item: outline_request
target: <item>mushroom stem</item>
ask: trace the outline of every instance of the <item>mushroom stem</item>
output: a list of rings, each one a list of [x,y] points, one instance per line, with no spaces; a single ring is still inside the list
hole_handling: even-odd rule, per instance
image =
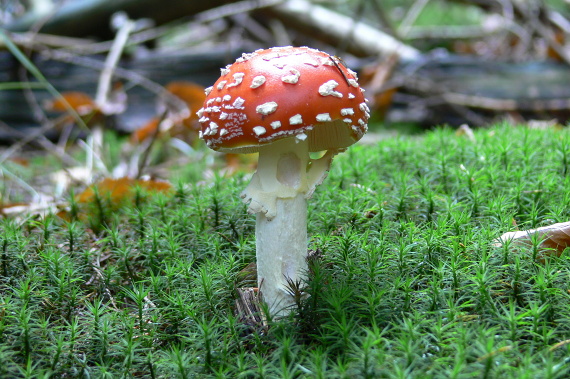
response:
[[[265,301],[269,306],[271,314],[279,316],[286,314],[294,303],[297,293],[293,294],[292,285],[301,284],[307,269],[307,198],[311,196],[316,185],[320,184],[326,175],[336,150],[328,152],[322,157],[316,160],[310,160],[308,142],[303,136],[279,140],[269,145],[260,147],[258,168],[250,183],[241,195],[245,202],[249,202],[249,212],[257,214],[256,227],[256,246],[258,285]]]
[[[307,169],[310,161],[307,141],[295,138],[281,140],[260,148],[258,168],[247,188],[243,191],[242,196],[246,202],[250,202],[249,211],[257,214],[256,227],[256,247],[258,284],[264,299],[273,315],[285,315],[295,300],[288,289],[291,283],[299,283],[307,267],[305,258],[307,254],[307,210],[306,195],[308,191]]]
[[[282,316],[288,313],[295,299],[291,291],[291,283],[301,283],[307,270],[306,258],[307,254],[307,204],[304,194],[299,194],[293,198],[277,199],[276,204],[276,216],[270,220],[262,213],[257,213],[256,224],[256,249],[258,284],[264,300],[269,306],[270,314],[277,316]]]

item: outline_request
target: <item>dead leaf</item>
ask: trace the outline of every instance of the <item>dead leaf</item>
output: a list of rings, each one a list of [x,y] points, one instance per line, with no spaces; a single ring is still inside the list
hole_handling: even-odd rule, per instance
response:
[[[564,222],[529,230],[510,232],[505,233],[497,239],[493,246],[500,247],[509,242],[519,245],[532,246],[534,238],[538,238],[540,242],[539,247],[541,256],[549,256],[551,255],[560,256],[566,247],[570,246],[570,222]]]
[[[44,108],[48,111],[57,112],[61,113],[65,112],[55,123],[57,130],[61,130],[66,126],[75,124],[77,121],[75,117],[69,113],[68,104],[81,118],[85,126],[90,127],[101,122],[103,119],[103,114],[89,94],[77,91],[72,91],[68,92],[62,92],[60,97],[53,100],[47,101],[43,104]]]
[[[17,214],[22,213],[30,208],[30,204],[21,202],[9,203],[5,203],[1,202],[0,205],[0,215],[4,216],[7,215]]]
[[[169,112],[166,118],[161,123],[159,118],[155,117],[150,120],[143,126],[132,133],[131,138],[131,142],[136,143],[141,142],[155,134],[159,128],[159,134],[171,137],[177,137],[187,141],[194,141],[200,128],[198,123],[197,110],[202,107],[206,97],[203,86],[191,82],[183,81],[175,81],[167,84],[165,88],[169,92],[183,101],[188,108],[188,112],[181,113],[175,112]],[[164,103],[160,107],[165,108]]]
[[[561,125],[557,120],[558,119],[552,119],[550,120],[529,120],[526,125],[530,129],[544,130],[553,129],[559,130],[565,127]]]
[[[462,124],[456,131],[456,136],[462,136],[466,138],[472,142],[476,142],[476,139],[473,130],[466,124]]]
[[[97,107],[91,96],[83,92],[77,91],[69,91],[67,92],[62,92],[61,97],[48,101],[44,104],[44,108],[49,111],[58,112],[68,112],[68,105],[80,115],[85,115],[93,111]]]
[[[190,121],[197,120],[196,111],[202,107],[206,97],[204,87],[194,83],[186,81],[176,81],[169,83],[166,87],[167,91],[178,97],[186,103],[190,111],[190,115],[184,120]]]
[[[546,52],[547,57],[559,63],[566,62],[565,58],[560,55],[561,51],[564,51],[566,46],[566,33],[558,28],[555,28],[553,35],[552,41],[548,41],[547,54]],[[559,49],[557,49],[553,46],[558,45]]]
[[[125,205],[134,203],[138,188],[142,189],[143,201],[148,194],[162,193],[168,195],[175,193],[174,192],[172,185],[166,181],[154,180],[147,180],[133,179],[125,177],[117,179],[106,178],[97,183],[90,186],[81,193],[75,196],[75,200],[78,206],[76,212],[73,216],[69,206],[60,207],[56,215],[65,220],[70,221],[75,217],[81,220],[87,220],[94,206],[100,202],[110,212],[116,211]]]
[[[106,178],[99,182],[89,187],[75,198],[78,203],[88,204],[96,201],[96,193],[100,198],[110,200],[110,205],[114,208],[118,207],[125,203],[134,201],[137,187],[148,193],[162,193],[169,194],[172,190],[172,185],[166,181],[150,180],[142,180],[123,177],[118,179]]]
[[[118,179],[106,178],[97,183],[92,185],[81,193],[75,196],[76,207],[65,205],[59,206],[55,214],[60,218],[68,222],[77,219],[89,223],[89,227],[95,231],[99,230],[105,221],[107,216],[118,211],[124,206],[129,204],[133,204],[137,201],[143,201],[151,194],[162,193],[168,195],[175,194],[171,184],[165,181],[155,180],[141,180],[124,177]],[[137,198],[137,194],[142,194],[142,197]],[[99,216],[94,218],[94,214]],[[137,192],[139,188],[141,192]]]
[[[30,160],[26,158],[22,157],[10,157],[9,160],[10,161],[21,166],[25,167],[29,167],[30,165]]]
[[[153,135],[156,131],[158,127],[160,121],[157,117],[153,117],[155,118],[150,119],[147,123],[132,133],[130,138],[132,143],[138,143],[143,141]]]
[[[386,88],[388,82],[392,76],[399,61],[399,56],[395,54],[389,56],[384,60],[378,63],[363,68],[360,73],[361,78],[360,79],[361,86],[366,89],[370,95],[367,97],[373,102],[369,105],[382,116],[391,105],[393,101],[393,97],[399,88],[394,87]]]
[[[60,97],[44,102],[43,107],[48,111],[62,113],[66,113],[56,121],[56,128],[60,130],[63,126],[75,123],[77,121],[72,114],[68,114],[70,106],[81,118],[83,122],[87,127],[91,127],[104,121],[106,116],[122,113],[126,110],[127,98],[125,91],[121,82],[115,82],[109,95],[107,103],[103,104],[97,104],[93,98],[88,94],[80,91],[68,91],[60,93]]]
[[[42,217],[49,214],[57,212],[59,205],[47,196],[41,196],[33,201],[28,203],[24,202],[13,202],[15,203],[5,202],[0,196],[0,217],[9,217],[14,219],[18,219],[30,217]]]

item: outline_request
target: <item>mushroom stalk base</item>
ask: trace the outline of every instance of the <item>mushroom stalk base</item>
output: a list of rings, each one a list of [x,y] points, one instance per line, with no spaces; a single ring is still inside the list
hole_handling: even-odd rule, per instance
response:
[[[278,198],[276,202],[276,216],[269,220],[263,213],[257,213],[256,224],[256,240],[257,262],[259,287],[264,299],[268,305],[272,315],[286,315],[295,301],[294,291],[291,291],[296,287],[302,287],[305,274],[307,270],[306,256],[307,252],[307,224],[306,217],[298,217],[307,214],[307,204],[304,194],[299,194],[293,198],[282,199]]]

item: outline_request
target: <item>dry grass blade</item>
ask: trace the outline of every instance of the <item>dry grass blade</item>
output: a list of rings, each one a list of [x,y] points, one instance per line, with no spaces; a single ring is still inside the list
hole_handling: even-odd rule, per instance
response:
[[[477,358],[477,362],[481,362],[486,360],[492,358],[498,354],[509,351],[513,349],[513,346],[505,346]]]
[[[255,332],[259,332],[263,333],[267,331],[268,327],[267,320],[261,307],[261,296],[258,289],[249,287],[250,288],[238,288],[237,291],[238,297],[235,302],[235,314],[241,323],[248,327],[247,333]]]

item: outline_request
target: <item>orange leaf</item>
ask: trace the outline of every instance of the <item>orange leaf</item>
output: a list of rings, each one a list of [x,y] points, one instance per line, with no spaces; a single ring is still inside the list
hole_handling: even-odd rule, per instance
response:
[[[187,81],[173,81],[166,85],[166,89],[175,96],[176,96],[186,103],[189,111],[189,115],[173,125],[173,127],[170,131],[170,136],[188,137],[192,140],[199,131],[198,117],[195,112],[202,107],[206,97],[203,86]]]
[[[198,118],[196,114],[197,110],[202,107],[206,97],[203,86],[187,81],[174,81],[169,83],[165,86],[166,90],[183,101],[187,105],[189,112],[188,116],[182,117],[175,115],[171,115],[167,118],[168,122],[167,124],[172,126],[168,128],[168,135],[173,136],[178,136],[187,139],[193,140],[199,129]],[[153,135],[160,126],[159,119],[155,117],[146,123],[146,124],[132,133],[131,138],[132,143],[140,142]]]
[[[80,194],[76,196],[76,202],[85,204],[92,203],[96,200],[96,192],[103,199],[108,199],[113,207],[117,207],[128,201],[134,200],[135,190],[138,187],[148,192],[152,192],[156,193],[160,192],[168,194],[172,191],[172,187],[168,182],[152,180],[137,180],[125,177],[117,179],[106,178],[99,182],[89,187]]]
[[[24,167],[29,167],[30,163],[29,159],[21,157],[13,157],[9,158],[10,161]]]
[[[130,139],[132,143],[136,143],[141,142],[153,135],[156,131],[159,123],[159,119],[155,117],[148,121],[145,125],[131,133]]]
[[[83,92],[75,91],[71,91],[67,92],[62,92],[60,97],[45,103],[44,108],[49,111],[60,112],[66,112],[68,109],[66,102],[80,115],[84,115],[94,110],[96,106],[91,96]]]
[[[376,110],[379,114],[383,115],[392,104],[394,95],[397,91],[397,87],[388,88],[384,88],[392,76],[399,60],[397,53],[389,56],[381,62],[363,68],[360,74],[361,74],[360,84],[371,94],[367,97],[372,100],[371,107]]]
[[[174,81],[167,84],[166,87],[167,91],[168,91],[182,100],[186,103],[190,111],[190,115],[187,119],[197,119],[196,111],[201,108],[204,102],[206,97],[203,86],[191,82],[183,81]]]

